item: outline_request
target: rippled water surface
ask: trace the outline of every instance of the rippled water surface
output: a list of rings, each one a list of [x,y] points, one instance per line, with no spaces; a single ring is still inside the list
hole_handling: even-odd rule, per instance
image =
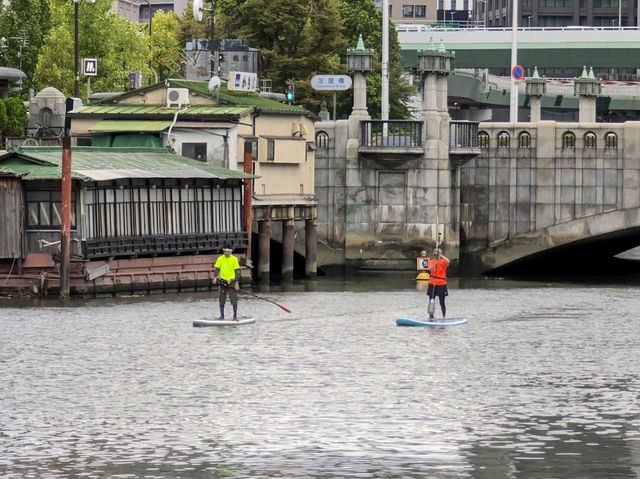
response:
[[[640,286],[509,283],[494,281],[450,285],[449,316],[468,318],[468,324],[444,329],[395,327],[395,317],[424,317],[425,294],[411,282],[387,277],[383,281],[356,280],[338,285],[320,281],[308,292],[301,285],[288,292],[260,293],[292,309],[291,314],[255,298],[241,296],[241,312],[256,317],[256,324],[233,328],[193,328],[192,320],[213,315],[217,305],[211,293],[73,301],[66,308],[52,301],[34,304],[0,300],[0,477],[70,477],[465,478],[635,478],[640,476]]]

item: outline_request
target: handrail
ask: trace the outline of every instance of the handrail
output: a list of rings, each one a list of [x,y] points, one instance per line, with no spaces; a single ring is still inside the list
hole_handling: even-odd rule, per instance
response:
[[[454,120],[450,122],[450,151],[473,149],[478,148],[478,128],[479,122],[475,121],[466,121]]]
[[[418,148],[422,147],[422,121],[396,120],[366,120],[361,122],[361,147],[386,148]]]

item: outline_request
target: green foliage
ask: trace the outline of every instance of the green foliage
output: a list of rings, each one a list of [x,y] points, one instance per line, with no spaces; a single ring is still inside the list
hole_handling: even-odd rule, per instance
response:
[[[23,136],[28,122],[27,110],[22,100],[16,97],[10,97],[2,100],[6,108],[7,122],[3,130],[3,134],[6,136]]]
[[[195,39],[209,38],[209,13],[205,9],[202,21],[196,21],[193,16],[193,3],[191,0],[185,8],[183,15],[178,18],[179,25],[178,40],[179,44],[183,49],[187,42]]]
[[[2,133],[6,127],[6,126],[8,122],[7,109],[5,104],[4,101],[0,101],[0,138],[2,135]]]
[[[288,80],[295,80],[297,101],[314,111],[318,111],[322,100],[331,105],[333,93],[312,91],[309,81],[314,74],[346,74],[346,47],[355,48],[358,37],[362,33],[367,48],[376,51],[377,71],[367,75],[369,113],[376,118],[380,116],[380,72],[382,11],[376,7],[373,0],[322,0],[314,2],[306,0],[219,0],[216,3],[219,37],[249,38],[251,46],[261,49],[261,76],[272,79],[276,90],[283,87]],[[399,64],[400,52],[396,31],[389,23],[390,118],[407,118],[409,114],[406,104],[414,89],[402,78]],[[338,117],[346,117],[351,113],[353,90],[343,92],[338,92]]]
[[[355,48],[359,35],[363,36],[365,48],[375,50],[376,71],[371,73],[367,74],[367,100],[369,114],[374,118],[379,118],[381,110],[381,56],[382,32],[380,27],[382,23],[382,10],[375,7],[373,0],[341,0],[341,14],[344,20],[345,29],[344,33],[348,40],[349,48]],[[408,118],[410,114],[407,104],[409,98],[415,90],[402,76],[402,71],[400,65],[400,47],[395,27],[389,21],[389,119],[403,119]],[[353,100],[353,91],[349,90],[339,96],[338,108],[339,116],[346,116],[350,114]],[[346,50],[342,54],[346,63]]]
[[[313,75],[319,72],[326,73],[328,68],[336,68],[340,65],[336,53],[347,47],[342,34],[342,20],[340,16],[338,0],[225,0],[217,6],[221,18],[219,31],[222,37],[248,38],[252,47],[260,48],[262,76],[273,81],[274,89],[282,91],[285,83],[289,80],[295,80],[296,89],[298,100],[308,106],[315,103],[309,87],[309,81]]]
[[[147,77],[150,73],[148,66],[150,51],[148,39],[139,31],[139,25],[131,23],[111,11],[111,0],[96,0],[95,4],[79,1],[79,25],[78,34],[79,58],[98,58],[98,76],[91,79],[92,91],[124,91],[128,84],[128,71],[139,70]],[[52,27],[47,36],[39,57],[33,80],[38,88],[53,86],[68,96],[73,95],[74,77],[74,54],[73,50],[74,22],[74,3],[67,0],[51,0],[51,11]],[[86,90],[86,78],[80,74],[80,96],[84,98]]]
[[[21,69],[28,77],[23,86],[25,89],[31,86],[31,79],[36,68],[37,58],[45,37],[51,27],[51,18],[48,0],[18,0],[5,5],[0,1],[0,37],[4,37],[5,41],[0,46],[0,65]]]
[[[175,14],[159,11],[154,14],[152,22],[152,34],[150,39],[151,49],[151,65],[154,71],[158,76],[158,80],[163,80],[170,77],[179,76],[178,72],[181,70],[180,59],[180,52],[184,45],[179,43],[180,25]]]

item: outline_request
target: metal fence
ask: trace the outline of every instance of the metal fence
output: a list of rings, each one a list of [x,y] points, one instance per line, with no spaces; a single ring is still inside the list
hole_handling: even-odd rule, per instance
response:
[[[478,126],[479,122],[471,121],[450,121],[450,150],[454,151],[457,149],[472,149],[479,148],[478,143]]]
[[[361,141],[360,146],[364,147],[399,148],[417,148],[422,147],[422,122],[418,121],[392,120],[385,121],[379,120],[369,120],[361,122]]]

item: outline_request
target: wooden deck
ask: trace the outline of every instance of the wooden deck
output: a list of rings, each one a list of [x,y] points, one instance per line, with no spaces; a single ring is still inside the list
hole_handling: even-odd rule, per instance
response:
[[[207,290],[212,289],[213,267],[218,254],[159,257],[79,262],[72,262],[70,277],[70,294],[77,296],[111,296],[131,294],[145,294]],[[57,263],[54,267],[42,265],[49,264],[38,257],[38,262],[32,266],[26,261],[19,272],[15,264],[0,264],[0,294],[32,296],[58,296],[60,284],[60,273]],[[251,275],[249,268],[242,267],[242,279],[250,281]],[[245,255],[236,255],[241,263]]]

